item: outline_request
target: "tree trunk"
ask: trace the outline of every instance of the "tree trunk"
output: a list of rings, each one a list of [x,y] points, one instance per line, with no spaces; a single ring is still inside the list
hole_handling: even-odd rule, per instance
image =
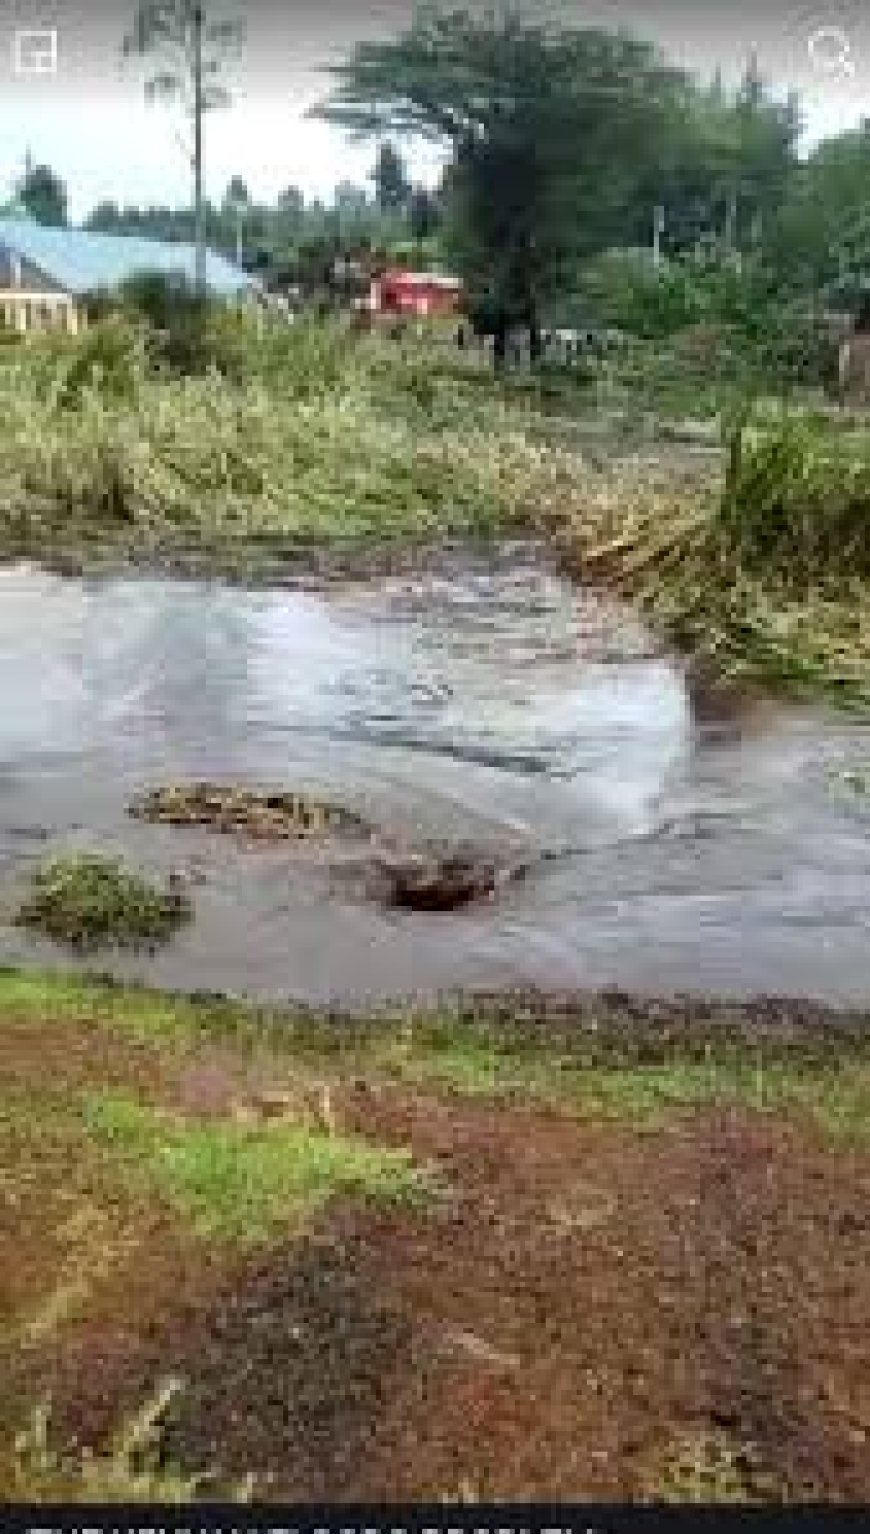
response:
[[[195,285],[198,295],[204,296],[206,289],[205,211],[203,193],[203,155],[202,132],[203,107],[202,62],[203,7],[197,3],[193,9],[194,47],[194,198],[195,222]]]
[[[500,316],[496,324],[493,335],[493,360],[495,371],[503,370],[507,354],[507,325],[504,316]]]
[[[543,353],[540,318],[536,299],[529,284],[526,289],[523,319],[529,338],[529,361],[532,368],[541,360]]]

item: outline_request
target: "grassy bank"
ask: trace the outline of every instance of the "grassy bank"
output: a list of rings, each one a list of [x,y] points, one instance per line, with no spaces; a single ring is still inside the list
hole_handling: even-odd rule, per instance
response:
[[[654,455],[610,419],[611,364],[585,383],[555,373],[493,381],[485,367],[460,358],[445,339],[432,345],[349,335],[330,325],[226,329],[216,354],[221,366],[194,378],[155,372],[141,336],[119,321],[75,341],[44,337],[0,351],[0,551],[59,561],[65,569],[104,559],[214,567],[254,578],[297,556],[308,563],[407,549],[453,537],[493,538],[530,530],[550,536],[566,564],[582,578],[610,580],[637,601],[670,642],[698,660],[700,674],[866,710],[870,695],[867,515],[870,481],[866,428],[860,421],[835,422],[803,405],[757,407],[723,430],[722,454],[691,459],[675,445]],[[662,378],[647,360],[628,391],[636,417],[665,430],[680,367],[671,358]]]
[[[866,1287],[864,1182],[870,1168],[870,1046],[866,1020],[796,1004],[636,1003],[624,997],[453,999],[434,1014],[404,1010],[357,1018],[250,1009],[216,999],[189,1000],[105,984],[0,973],[1,1221],[0,1488],[5,1496],[185,1499],[208,1492],[313,1498],[328,1479],[336,1496],[594,1495],[790,1499],[808,1482],[836,1497],[867,1481],[864,1455],[843,1450],[865,1409],[857,1380],[866,1339],[843,1331],[843,1283]],[[780,1358],[793,1322],[814,1336],[812,1356],[834,1393],[818,1403],[817,1444],[807,1465],[798,1393]],[[735,1306],[755,1318],[751,1361],[728,1331]],[[576,1409],[595,1376],[601,1409]],[[691,1360],[685,1388],[673,1358]]]
[[[870,456],[865,426],[845,428],[795,406],[789,410],[759,411],[727,429],[721,464],[716,473],[680,484],[672,475],[624,469],[604,476],[585,505],[569,512],[566,539],[569,564],[581,578],[609,580],[637,601],[652,623],[695,662],[698,678],[731,682],[735,692],[771,691],[806,699],[818,698],[863,714],[870,704],[870,547],[867,512],[870,507]]]
[[[74,345],[46,339],[6,349],[0,359],[0,480],[4,486],[0,532],[5,549],[92,555],[103,551],[148,560],[194,550],[244,571],[275,551],[418,540],[454,534],[491,535],[532,515],[551,476],[545,457],[526,442],[520,417],[477,389],[433,382],[423,361],[390,347],[312,324],[257,333],[245,325],[233,339],[240,359],[232,375],[158,376],[148,367],[133,332],[96,330]]]

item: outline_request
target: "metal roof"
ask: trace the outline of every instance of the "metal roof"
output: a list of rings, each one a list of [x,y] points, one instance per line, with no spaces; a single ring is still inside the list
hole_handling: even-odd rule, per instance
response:
[[[388,283],[410,287],[426,287],[443,289],[449,291],[461,288],[462,284],[460,279],[441,272],[431,271],[420,272],[397,268],[388,270],[384,272],[381,280]]]
[[[195,246],[190,243],[173,243],[136,236],[118,235],[42,225],[32,220],[0,217],[0,245],[32,264],[64,290],[79,295],[103,288],[115,288],[133,275],[145,272],[182,273],[192,282],[195,275]],[[206,282],[211,291],[223,297],[235,296],[258,285],[245,271],[223,257],[207,250],[206,257]]]

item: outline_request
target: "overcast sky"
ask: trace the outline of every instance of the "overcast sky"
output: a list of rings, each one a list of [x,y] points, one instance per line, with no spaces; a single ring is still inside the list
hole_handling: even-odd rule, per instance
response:
[[[144,105],[141,73],[120,61],[120,46],[133,6],[122,0],[0,0],[0,194],[8,191],[20,173],[26,150],[52,165],[68,183],[73,217],[80,218],[102,197],[130,203],[183,202],[189,197],[189,173],[177,137],[183,125],[166,107]],[[232,174],[241,174],[255,197],[271,199],[288,184],[299,186],[307,197],[328,197],[339,179],[364,180],[375,156],[372,146],[351,145],[340,131],[306,120],[305,112],[329,87],[324,67],[348,54],[356,39],[398,32],[410,19],[413,0],[252,0],[244,9],[248,34],[242,54],[227,72],[236,92],[234,107],[208,116],[205,180],[208,194],[218,200]],[[592,0],[539,0],[528,8],[537,17],[546,6],[582,24],[622,25],[657,41],[673,60],[708,75],[718,63],[729,78],[739,74],[753,51],[776,90],[799,89],[811,141],[870,117],[870,0]],[[53,26],[57,32],[57,73],[43,77],[15,73],[15,33]],[[430,182],[437,173],[437,155],[431,150],[412,157],[417,176]],[[220,10],[227,0],[211,0],[210,10]],[[841,42],[848,43],[848,56],[841,58]]]

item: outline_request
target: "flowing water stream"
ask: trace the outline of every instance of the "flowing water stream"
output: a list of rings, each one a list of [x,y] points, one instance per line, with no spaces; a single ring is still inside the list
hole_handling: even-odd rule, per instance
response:
[[[179,869],[195,879],[196,921],[161,954],[102,959],[98,967],[163,985],[280,998],[363,1000],[469,984],[615,985],[651,992],[780,993],[859,1002],[870,998],[870,815],[857,797],[831,790],[830,772],[870,761],[868,730],[822,713],[778,710],[743,732],[703,732],[694,725],[680,672],[625,612],[600,595],[572,590],[531,550],[513,549],[494,560],[468,556],[415,575],[350,584],[250,591],[223,584],[152,578],[68,579],[23,566],[0,570],[0,961],[69,964],[69,956],[13,927],[11,919],[32,861],[66,847],[118,851],[145,870]],[[322,859],[287,847],[245,848],[222,836],[132,822],[125,807],[142,788],[198,777],[313,790],[337,798],[391,830],[472,842],[508,860],[559,852],[493,901],[448,916],[386,911],[338,885]]]

